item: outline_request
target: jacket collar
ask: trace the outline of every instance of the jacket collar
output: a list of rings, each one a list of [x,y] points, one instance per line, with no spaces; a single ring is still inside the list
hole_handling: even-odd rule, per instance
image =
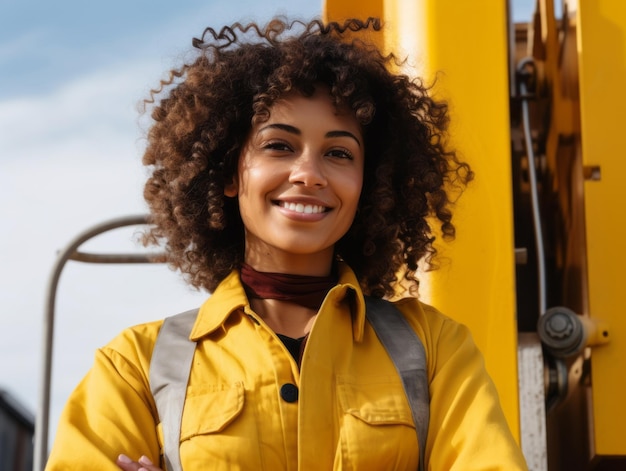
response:
[[[236,312],[243,314],[244,310],[248,313],[253,313],[241,282],[238,270],[233,270],[219,285],[212,295],[201,306],[190,336],[191,340],[196,341],[202,337],[211,333],[222,327],[228,318]],[[340,262],[338,266],[339,270],[339,283],[330,290],[319,311],[333,310],[343,303],[348,303],[352,317],[354,341],[362,341],[365,318],[365,305],[363,295],[354,272],[344,263]]]

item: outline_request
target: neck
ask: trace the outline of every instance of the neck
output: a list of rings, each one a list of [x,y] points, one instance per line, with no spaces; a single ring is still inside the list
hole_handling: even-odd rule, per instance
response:
[[[292,303],[271,299],[250,299],[252,309],[259,315],[273,332],[293,338],[300,338],[308,334],[314,322],[317,311]]]
[[[267,272],[259,272],[245,263],[241,268],[240,274],[241,280],[253,310],[259,314],[273,331],[295,338],[303,337],[309,331],[316,315],[329,290],[337,283],[337,273],[326,276],[297,275]]]

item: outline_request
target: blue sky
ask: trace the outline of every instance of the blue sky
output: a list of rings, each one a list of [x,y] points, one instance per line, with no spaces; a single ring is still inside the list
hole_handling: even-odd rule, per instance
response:
[[[63,0],[53,2],[26,0],[3,0],[0,21],[0,57],[3,69],[12,73],[2,73],[0,97],[48,93],[68,78],[85,72],[123,63],[131,58],[139,60],[157,59],[163,55],[189,45],[190,34],[199,34],[204,26],[211,22],[219,26],[226,21],[238,20],[246,15],[251,19],[267,17],[277,11],[301,13],[308,16],[319,12],[321,3],[316,0],[276,1],[257,2],[245,1],[186,0],[181,2],[141,0],[97,2]]]
[[[146,212],[140,193],[145,174],[140,162],[143,143],[137,104],[173,64],[178,64],[196,36],[207,26],[219,27],[236,20],[264,20],[277,13],[308,18],[321,13],[321,0],[187,0],[178,2],[157,0],[110,0],[106,2],[0,0],[0,307],[0,388],[7,390],[34,413],[39,379],[41,331],[46,285],[57,252],[82,230],[113,217]],[[107,267],[71,262],[64,270],[58,291],[51,414],[53,426],[69,393],[89,368],[96,348],[104,344],[127,325],[155,319],[194,307],[207,296],[187,288],[177,275],[162,266],[127,266]],[[135,251],[130,230],[97,239],[86,247],[95,250]],[[513,11],[517,19],[529,17],[533,0],[516,0]]]

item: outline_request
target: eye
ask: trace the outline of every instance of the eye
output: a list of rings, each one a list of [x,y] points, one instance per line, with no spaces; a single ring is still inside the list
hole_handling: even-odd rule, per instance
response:
[[[328,156],[336,158],[343,159],[353,160],[353,156],[352,152],[345,148],[336,148],[329,150],[327,153]]]
[[[263,149],[279,151],[291,151],[292,149],[290,145],[282,141],[269,141],[262,145]]]

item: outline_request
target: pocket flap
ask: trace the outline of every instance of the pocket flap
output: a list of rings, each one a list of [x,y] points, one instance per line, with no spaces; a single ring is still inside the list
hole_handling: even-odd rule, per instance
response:
[[[189,387],[184,407],[181,428],[181,441],[188,439],[196,435],[220,432],[227,426],[241,413],[244,403],[244,387],[240,381],[231,385],[216,385],[208,387],[204,386],[200,392]]]
[[[414,427],[411,411],[400,379],[396,376],[373,376],[357,377],[344,375],[337,378],[339,401],[344,412],[372,425],[397,424],[402,424]]]

